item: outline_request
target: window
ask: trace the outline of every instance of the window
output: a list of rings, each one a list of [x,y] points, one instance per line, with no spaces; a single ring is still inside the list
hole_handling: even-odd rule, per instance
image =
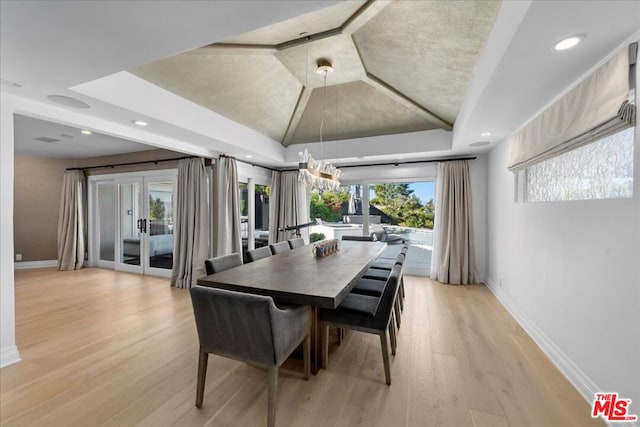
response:
[[[538,202],[622,198],[633,197],[633,187],[634,128],[632,127],[584,146],[526,168],[524,172],[524,194],[526,202]]]

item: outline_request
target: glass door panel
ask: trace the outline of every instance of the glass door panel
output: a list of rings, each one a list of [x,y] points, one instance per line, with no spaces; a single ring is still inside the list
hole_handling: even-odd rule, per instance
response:
[[[98,261],[115,262],[116,214],[116,187],[114,183],[97,184],[97,205],[98,231],[97,235],[98,243]]]
[[[142,234],[146,227],[146,221],[140,209],[140,202],[141,182],[127,182],[119,184],[120,188],[119,206],[120,228],[119,238],[120,248],[119,264],[123,266],[141,266],[141,256],[143,247]]]
[[[150,268],[155,268],[167,270],[171,270],[173,265],[174,229],[174,206],[175,182],[172,180],[155,180],[147,183],[148,203],[148,249],[148,264]]]

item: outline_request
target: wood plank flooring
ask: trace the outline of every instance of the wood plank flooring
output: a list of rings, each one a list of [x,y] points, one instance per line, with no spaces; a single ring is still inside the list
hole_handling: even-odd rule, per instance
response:
[[[203,408],[195,408],[198,343],[188,291],[169,287],[167,280],[97,269],[63,272],[48,269],[16,270],[16,306],[17,342],[23,361],[0,370],[0,425],[5,426],[261,426],[266,424],[267,371],[224,358],[210,356]],[[450,426],[454,427],[523,426],[586,426],[603,424],[590,418],[587,404],[482,284],[463,287],[442,285],[424,278],[405,277],[406,297],[396,356],[391,359],[392,386],[385,386],[379,337],[349,331],[344,342],[331,348],[328,368],[304,382],[301,363],[292,359],[280,372],[277,417],[278,426]]]

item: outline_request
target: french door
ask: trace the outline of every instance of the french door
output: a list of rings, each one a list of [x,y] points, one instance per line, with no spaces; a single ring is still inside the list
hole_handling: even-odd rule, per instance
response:
[[[173,264],[173,246],[174,240],[173,229],[176,182],[176,171],[165,171],[161,174],[121,174],[95,177],[92,181],[91,189],[92,209],[90,219],[90,264],[100,267],[135,273],[169,277]]]

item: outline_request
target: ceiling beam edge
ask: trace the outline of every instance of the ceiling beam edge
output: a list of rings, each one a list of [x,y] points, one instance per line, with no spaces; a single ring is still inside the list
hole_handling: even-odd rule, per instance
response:
[[[393,1],[390,0],[369,0],[344,22],[341,27],[342,34],[351,35],[361,28],[389,4]]]
[[[308,88],[303,86],[297,101],[294,111],[292,115],[283,140],[283,144],[286,148],[289,144],[290,145],[298,125],[299,124],[311,95],[312,90]]]

